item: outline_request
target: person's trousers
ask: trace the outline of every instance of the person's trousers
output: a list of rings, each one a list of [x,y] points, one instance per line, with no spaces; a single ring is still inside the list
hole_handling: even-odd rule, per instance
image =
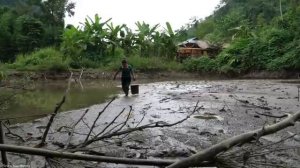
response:
[[[123,90],[126,95],[128,95],[130,83],[131,83],[131,78],[129,77],[123,77],[121,78],[122,88]]]

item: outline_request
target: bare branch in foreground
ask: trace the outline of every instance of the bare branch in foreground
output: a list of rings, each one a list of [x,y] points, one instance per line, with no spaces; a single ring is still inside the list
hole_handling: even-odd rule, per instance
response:
[[[99,133],[95,136],[98,137],[99,136],[106,131],[110,126],[114,124],[114,123],[117,119],[125,110],[125,108],[110,122],[100,133]]]
[[[144,165],[148,165],[165,166],[170,164],[174,162],[173,160],[154,160],[138,159],[134,159],[120,158],[110,157],[98,156],[81,154],[77,154],[66,152],[55,151],[44,149],[40,149],[28,147],[19,146],[3,144],[0,144],[0,150],[2,150],[7,152],[24,153],[22,154],[36,155],[43,156],[51,158],[62,158],[75,160],[96,161],[100,162],[119,163],[127,164]]]
[[[194,109],[188,116],[183,119],[176,122],[170,124],[163,121],[160,121],[148,124],[133,128],[129,128],[125,130],[122,131],[122,130],[108,134],[98,137],[97,136],[92,139],[87,141],[82,144],[78,145],[80,147],[84,147],[94,142],[105,139],[113,137],[122,135],[131,133],[137,131],[141,131],[145,129],[151,128],[166,127],[171,127],[175,125],[179,124],[187,120],[192,115],[200,109],[203,107],[198,107],[199,101],[198,101]]]
[[[94,128],[96,124],[96,123],[101,115],[101,114],[105,113],[104,112],[107,108],[116,98],[115,96],[113,99],[112,97],[112,100],[104,107],[102,111],[98,113],[98,115],[94,121],[92,126],[85,140],[85,142],[87,142],[90,136],[90,135]]]
[[[42,137],[42,138],[41,142],[37,145],[35,146],[37,147],[41,147],[45,145],[46,138],[47,136],[51,126],[53,122],[56,115],[61,107],[64,103],[66,98],[66,95],[64,95],[61,101],[59,102],[61,103],[58,103],[53,113],[52,113],[48,123],[46,127],[46,129]]]
[[[132,106],[130,106],[130,111],[128,113],[126,120],[124,122],[119,124],[112,128],[103,135],[106,135],[110,133],[115,129],[120,126],[122,126],[113,132],[117,132],[123,129],[123,128],[128,122],[130,118],[132,111]]]
[[[3,167],[7,167],[8,166],[8,162],[6,152],[5,150],[0,150],[1,156]],[[0,145],[3,144],[4,144],[3,130],[2,127],[2,121],[0,121]]]
[[[45,145],[46,138],[50,129],[51,126],[53,122],[55,117],[60,109],[64,103],[66,99],[66,97],[70,89],[71,80],[73,75],[73,72],[71,72],[68,82],[68,85],[64,95],[62,98],[62,99],[56,106],[53,113],[52,113],[48,123],[46,127],[46,129],[42,137],[42,138],[41,142],[37,145],[35,146],[37,147],[41,147]]]
[[[84,116],[88,113],[89,109],[86,109],[82,115],[79,119],[72,127],[72,129],[69,135],[69,137],[65,146],[64,149],[67,149],[70,143],[70,142],[75,130],[75,128],[79,122],[83,119]]]
[[[24,138],[21,136],[12,132],[11,131],[4,123],[2,123],[5,128],[6,128],[8,132],[4,134],[7,136],[7,135],[11,135],[18,138],[23,142],[25,142]]]
[[[288,114],[280,115],[282,116],[277,116],[266,114],[261,113],[257,112],[255,112],[256,114],[268,117],[275,118],[279,118],[279,119],[283,118],[288,117]]]
[[[240,144],[244,144],[251,141],[251,140],[256,139],[257,135],[262,135],[262,136],[271,134],[288,127],[290,126],[294,126],[296,122],[300,119],[300,112],[298,112],[293,115],[292,115],[278,123],[269,126],[265,126],[265,128],[263,129],[259,129],[245,133],[238,135],[223,141],[215,145],[187,158],[177,162],[167,167],[170,168],[182,168],[198,166],[202,163],[206,161],[212,160],[220,153],[226,151],[232,147]]]

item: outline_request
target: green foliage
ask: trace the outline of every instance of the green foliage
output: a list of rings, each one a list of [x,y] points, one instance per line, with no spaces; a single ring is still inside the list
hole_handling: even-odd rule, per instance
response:
[[[43,27],[42,23],[38,20],[29,16],[25,15],[24,15],[17,18],[15,25],[16,46],[19,52],[22,53],[27,53],[34,50],[34,49],[39,48],[42,40],[43,34]]]
[[[299,40],[291,43],[286,47],[286,53],[282,55],[277,57],[273,60],[270,61],[267,65],[267,70],[273,71],[284,70],[300,70],[300,56],[299,58],[300,52],[300,42]]]
[[[178,71],[182,70],[183,65],[173,60],[165,59],[163,59],[159,57],[149,57],[131,56],[133,57],[128,57],[127,59],[129,63],[133,68],[136,71],[148,72],[151,71],[162,71],[160,70],[169,71]],[[118,69],[121,65],[121,61],[125,58],[119,58],[119,59],[112,62],[105,66],[107,70],[114,70]]]
[[[6,75],[5,71],[1,71],[0,69],[0,84],[1,82],[1,81],[5,80],[7,77],[7,73]]]
[[[249,1],[239,0],[223,0],[221,4],[214,14],[208,17],[204,20],[196,20],[185,30],[180,30],[187,35],[194,31],[197,37],[221,44],[225,43],[230,44],[228,48],[224,49],[215,59],[217,66],[216,70],[221,73],[247,73],[251,71],[259,71],[264,70],[275,71],[288,70],[290,71],[299,70],[299,66],[300,58],[299,54],[300,26],[300,1],[291,0],[272,1],[254,0]],[[207,65],[202,65],[205,58],[200,58],[204,60],[201,65],[201,60],[190,60],[185,63],[189,71],[198,71],[202,68],[204,72],[211,63],[211,61],[206,59]],[[282,8],[279,7],[281,2]]]
[[[184,69],[188,71],[195,72],[195,71],[198,72],[206,73],[207,72],[215,72],[217,68],[217,64],[215,60],[208,57],[209,56],[204,56],[202,57],[196,58],[192,58],[184,61]]]
[[[11,68],[15,68],[19,70],[33,70],[52,71],[58,71],[56,72],[63,71],[67,71],[68,69],[68,61],[64,59],[62,53],[52,48],[45,48],[34,52],[30,54],[20,55],[18,55],[15,63],[9,66]]]
[[[13,62],[17,54],[24,54],[29,53],[37,49],[42,48],[48,46],[59,46],[61,41],[61,37],[64,27],[64,19],[66,12],[70,15],[74,14],[73,10],[75,6],[74,3],[70,2],[67,0],[49,0],[45,1],[41,0],[13,0],[9,1],[1,1],[0,4],[0,61],[5,62]]]

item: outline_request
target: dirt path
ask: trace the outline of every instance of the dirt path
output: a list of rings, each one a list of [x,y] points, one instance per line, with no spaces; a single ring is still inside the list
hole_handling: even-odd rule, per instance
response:
[[[122,139],[114,138],[92,144],[94,150],[103,153],[108,156],[115,156],[133,158],[177,158],[189,156],[197,151],[204,149],[231,136],[252,130],[260,128],[265,124],[271,124],[278,121],[278,119],[267,117],[261,114],[278,116],[299,111],[298,93],[297,86],[300,84],[284,83],[278,80],[229,80],[227,81],[182,81],[162,82],[140,85],[140,94],[127,97],[120,95],[105,112],[98,123],[95,132],[98,132],[106,126],[123,108],[129,109],[129,105],[133,107],[133,113],[130,118],[128,127],[134,127],[144,117],[140,125],[146,124],[159,121],[170,123],[177,121],[183,118],[192,111],[197,101],[203,108],[184,123],[175,126],[171,128],[162,128],[148,129],[142,132],[135,132]],[[48,138],[48,144],[46,148],[58,150],[59,148],[55,144],[62,143],[64,144],[68,138],[67,132],[58,132],[57,130],[63,126],[69,126],[76,121],[86,109],[82,109],[59,114],[56,118]],[[39,142],[29,137],[37,137],[41,135],[48,120],[47,118],[42,118],[29,123],[11,126],[11,131],[28,138],[28,142],[22,143],[17,140],[9,138],[5,139],[7,143],[32,146]],[[44,161],[38,157],[30,157],[26,156],[10,155],[10,160],[14,160],[14,164],[29,164],[33,167],[40,167],[44,166]],[[290,134],[286,131],[300,133],[300,125],[296,124],[295,128],[290,128],[273,135],[261,138],[261,143],[266,143],[275,142]],[[88,131],[87,127],[82,121],[76,128],[74,137],[71,142],[73,144],[83,142]],[[90,106],[90,110],[83,120],[91,126],[98,112],[102,110],[105,104]],[[289,158],[286,162],[293,165],[300,163],[299,152],[295,151],[286,155],[282,155],[278,156],[274,154],[275,158]],[[300,143],[292,139],[282,144],[288,147],[293,146],[300,147]],[[125,113],[117,120],[115,124],[122,122],[127,117]],[[102,163],[100,166],[105,167],[116,167],[116,165]],[[92,165],[96,163],[88,163]],[[73,162],[66,162],[69,164]]]

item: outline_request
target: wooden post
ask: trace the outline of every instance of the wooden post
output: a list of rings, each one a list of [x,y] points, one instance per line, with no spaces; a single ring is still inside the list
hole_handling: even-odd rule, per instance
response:
[[[3,167],[7,167],[8,163],[7,156],[6,157],[6,152],[3,150],[1,150],[1,155]],[[2,121],[0,121],[0,144],[4,144],[3,130],[2,127]]]
[[[299,97],[300,93],[299,95],[300,89],[300,85],[298,85],[298,103],[300,99]]]

